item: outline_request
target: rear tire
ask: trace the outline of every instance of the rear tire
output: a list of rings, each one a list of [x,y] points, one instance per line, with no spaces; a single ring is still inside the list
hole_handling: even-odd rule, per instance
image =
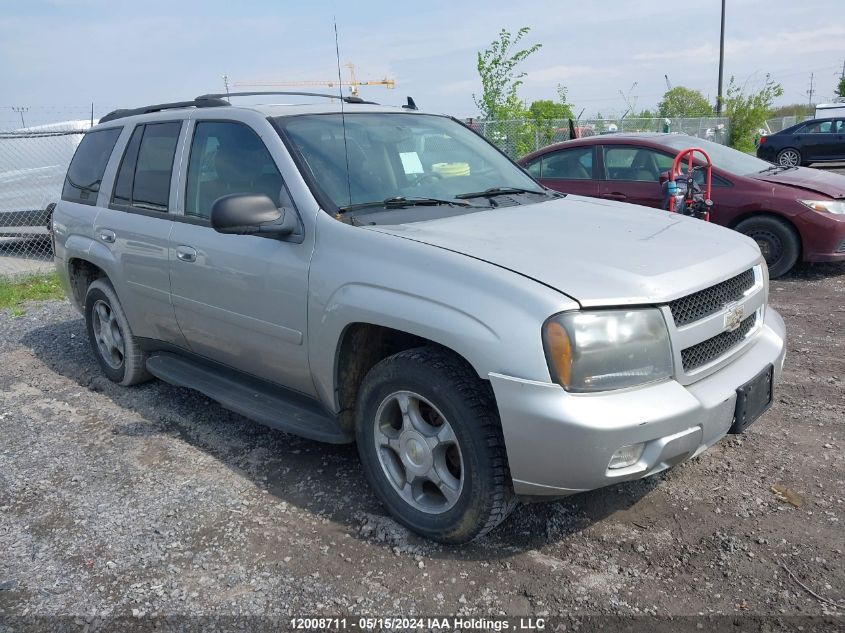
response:
[[[93,352],[105,375],[112,381],[125,386],[129,386],[150,380],[152,376],[146,370],[147,354],[141,350],[131,330],[122,307],[110,282],[103,277],[92,282],[87,289],[85,303],[85,315],[87,331]]]
[[[516,505],[499,418],[492,391],[463,360],[446,350],[432,347],[422,347],[398,353],[381,361],[369,371],[360,389],[356,411],[356,437],[359,454],[367,479],[377,495],[396,520],[424,537],[446,543],[465,543],[485,534],[501,523]]]
[[[776,278],[782,276],[794,267],[800,254],[800,239],[791,225],[780,219],[768,216],[761,216],[747,219],[739,223],[735,228],[739,232],[749,236],[757,242],[768,266],[770,278]]]
[[[794,148],[785,148],[778,153],[776,160],[777,164],[783,166],[790,167],[794,166],[797,167],[803,165],[803,160],[800,151]]]

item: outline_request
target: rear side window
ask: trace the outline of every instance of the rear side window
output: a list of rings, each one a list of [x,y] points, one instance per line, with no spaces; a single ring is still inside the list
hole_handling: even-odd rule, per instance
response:
[[[526,171],[533,177],[538,180],[541,176],[541,162],[542,158],[536,158],[526,165],[525,166]]]
[[[212,204],[217,198],[234,193],[259,193],[268,195],[277,206],[294,206],[284,186],[282,177],[269,152],[257,134],[247,126],[238,122],[202,121],[197,123],[192,142],[187,174],[185,215],[209,219]]]
[[[568,149],[550,153],[542,156],[541,177],[545,179],[589,180],[593,178],[593,149],[591,145],[587,147]]]
[[[622,146],[604,146],[604,157],[605,175],[607,180],[620,181],[659,182],[660,173],[670,160],[667,156],[650,148]]]
[[[797,134],[817,134],[832,133],[832,121],[816,121],[806,125],[795,132]]]
[[[116,204],[147,210],[167,212],[170,192],[171,175],[176,148],[182,122],[169,122],[141,125],[136,127],[124,153],[115,183],[112,201]]]
[[[92,205],[96,204],[97,196],[105,169],[112,151],[123,128],[113,128],[86,133],[80,143],[69,166],[62,192],[62,200]]]

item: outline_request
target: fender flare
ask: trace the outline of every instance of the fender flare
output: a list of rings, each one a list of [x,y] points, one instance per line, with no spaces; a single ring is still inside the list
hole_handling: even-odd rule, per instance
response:
[[[490,358],[473,350],[497,348],[502,338],[489,326],[473,315],[444,303],[396,289],[361,283],[349,283],[337,289],[322,308],[316,311],[319,316],[309,320],[310,362],[316,390],[321,400],[337,411],[339,407],[336,391],[337,367],[341,343],[348,328],[353,324],[362,323],[389,328],[432,341],[449,349],[463,357],[483,379],[493,370]],[[407,315],[419,315],[425,318],[413,319]]]

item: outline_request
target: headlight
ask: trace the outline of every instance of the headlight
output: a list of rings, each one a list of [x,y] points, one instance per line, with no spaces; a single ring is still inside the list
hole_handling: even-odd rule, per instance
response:
[[[596,392],[636,386],[666,379],[672,374],[672,359],[667,329],[662,315],[658,309],[646,309],[583,311],[562,313],[547,320],[543,328],[544,345],[552,378],[570,392]]]
[[[845,201],[835,200],[797,200],[802,204],[815,211],[832,213],[835,214],[845,214]]]

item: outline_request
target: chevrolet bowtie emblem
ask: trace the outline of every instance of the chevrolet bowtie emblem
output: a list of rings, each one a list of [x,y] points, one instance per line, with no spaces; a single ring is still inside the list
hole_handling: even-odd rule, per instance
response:
[[[724,318],[724,326],[726,331],[734,331],[739,327],[744,317],[744,306],[735,304],[726,305],[726,312]]]

